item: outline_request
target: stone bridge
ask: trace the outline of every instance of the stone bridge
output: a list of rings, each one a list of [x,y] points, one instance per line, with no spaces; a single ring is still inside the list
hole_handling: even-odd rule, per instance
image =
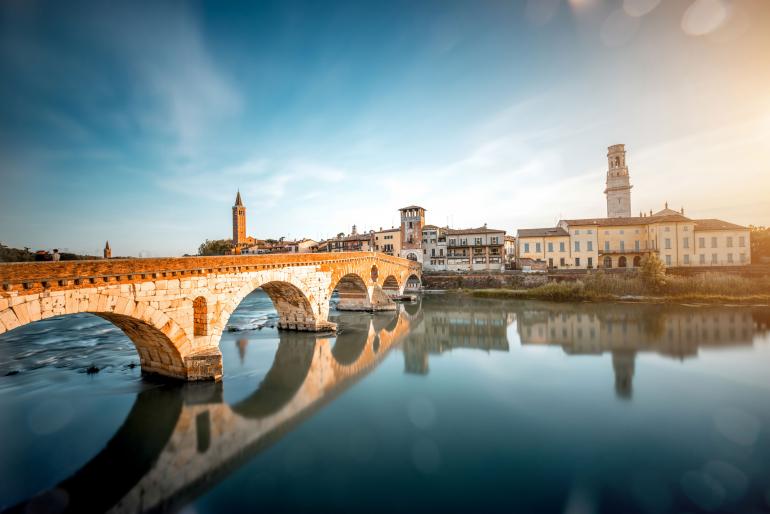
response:
[[[223,402],[223,383],[202,383],[173,387],[150,388],[140,393],[125,422],[101,452],[71,476],[47,491],[11,508],[8,512],[107,512],[130,513],[179,509],[217,483],[235,469],[269,446],[365,376],[395,348],[400,345],[421,318],[400,307],[396,312],[379,313],[370,318],[362,316],[335,338],[310,336],[288,331],[280,332],[280,341],[272,367],[252,394],[233,405]]]
[[[264,290],[273,301],[279,316],[279,329],[325,332],[336,328],[328,319],[331,295],[336,290],[339,296],[338,310],[393,310],[397,307],[390,297],[402,294],[410,278],[420,280],[422,267],[415,262],[371,251],[326,254],[286,254],[270,255],[18,263],[0,265],[0,334],[36,320],[77,313],[92,313],[110,321],[123,330],[136,346],[143,372],[187,380],[219,380],[222,375],[222,359],[218,344],[230,316],[244,298],[258,287]]]

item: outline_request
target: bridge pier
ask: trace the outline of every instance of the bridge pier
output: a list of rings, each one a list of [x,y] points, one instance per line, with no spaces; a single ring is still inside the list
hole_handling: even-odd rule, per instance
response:
[[[212,347],[199,350],[185,357],[184,361],[186,369],[186,376],[181,378],[191,381],[208,381],[212,380],[217,381],[222,380],[223,372],[222,354],[218,347]]]

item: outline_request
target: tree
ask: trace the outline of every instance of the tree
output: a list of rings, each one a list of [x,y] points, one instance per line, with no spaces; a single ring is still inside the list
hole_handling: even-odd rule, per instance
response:
[[[764,261],[770,260],[770,228],[762,226],[757,226],[749,225],[750,230],[751,250],[751,263],[760,263]]]
[[[204,256],[217,255],[225,255],[230,254],[233,247],[232,241],[231,239],[211,240],[207,240],[199,246],[198,255]]]
[[[643,259],[641,267],[641,278],[646,287],[654,291],[660,290],[666,284],[666,274],[665,267],[658,257],[656,253],[651,252]]]

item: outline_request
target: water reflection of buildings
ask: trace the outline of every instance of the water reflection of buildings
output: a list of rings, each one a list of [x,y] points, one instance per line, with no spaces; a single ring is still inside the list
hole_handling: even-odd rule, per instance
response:
[[[507,327],[513,320],[512,314],[500,306],[470,302],[458,305],[456,297],[431,296],[422,301],[431,302],[432,308],[421,311],[421,322],[411,333],[403,345],[406,373],[427,374],[429,370],[428,358],[430,354],[437,354],[461,348],[489,351],[508,351]]]
[[[588,305],[525,303],[517,313],[519,337],[523,345],[559,345],[569,355],[598,355],[609,351],[612,355],[616,393],[625,399],[631,397],[636,354],[642,352],[652,352],[680,360],[696,356],[700,348],[751,345],[756,330],[766,323],[761,312],[749,309],[701,308],[666,305],[634,305],[626,304]]]

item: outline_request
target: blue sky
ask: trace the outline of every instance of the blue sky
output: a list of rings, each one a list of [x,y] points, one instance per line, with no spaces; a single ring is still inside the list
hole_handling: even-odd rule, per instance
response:
[[[770,224],[770,2],[759,0],[541,0],[506,2],[286,2],[247,4],[212,2],[36,2],[13,0],[0,5],[0,241],[9,245],[97,252],[109,238],[116,254],[149,256],[193,253],[202,240],[231,236],[231,205],[239,187],[248,210],[248,233],[256,237],[328,237],[357,223],[359,230],[397,224],[397,208],[416,203],[428,208],[428,222],[459,227],[487,224],[508,230],[554,224],[559,217],[602,216],[606,146],[625,142],[632,179],[634,212],[661,208],[664,201],[694,217],[720,217],[739,223]]]

